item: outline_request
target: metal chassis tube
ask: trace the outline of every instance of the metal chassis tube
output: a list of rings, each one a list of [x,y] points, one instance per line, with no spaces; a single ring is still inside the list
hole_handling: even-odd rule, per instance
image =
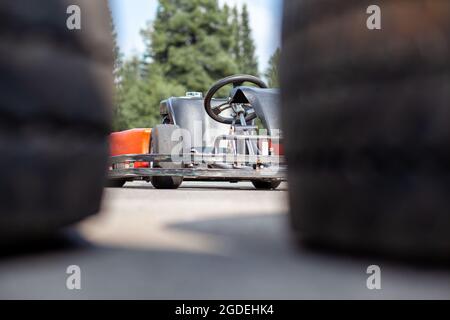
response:
[[[244,181],[256,180],[261,179],[286,180],[286,167],[284,164],[284,157],[280,156],[238,155],[222,154],[216,155],[210,154],[191,153],[181,155],[176,157],[176,161],[172,161],[173,155],[142,154],[140,155],[126,155],[111,157],[109,163],[111,167],[117,164],[132,162],[170,162],[179,163],[188,166],[187,168],[174,169],[152,168],[140,168],[114,169],[108,170],[108,179],[123,179],[132,180],[149,178],[155,176],[180,176],[194,180],[212,180],[217,179],[221,180]],[[243,163],[254,166],[237,167],[233,169],[201,168],[196,168],[194,164],[214,164],[216,163],[226,163],[230,164]]]

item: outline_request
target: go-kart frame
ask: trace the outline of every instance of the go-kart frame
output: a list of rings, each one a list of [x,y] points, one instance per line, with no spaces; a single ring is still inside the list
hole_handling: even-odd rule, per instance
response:
[[[141,162],[152,163],[156,162],[161,163],[174,163],[172,154],[151,154],[129,155],[110,157],[110,167],[114,168],[108,172],[108,179],[145,180],[155,176],[166,177],[183,177],[185,181],[194,180],[213,180],[238,181],[271,180],[286,181],[286,166],[284,156],[270,155],[271,156],[252,155],[210,154],[189,153],[177,157],[183,159],[183,168],[172,169],[168,168],[155,168],[150,165],[149,168],[135,168],[134,163]],[[195,167],[196,165],[203,164],[210,165],[215,163],[228,164],[236,167],[232,169],[227,169],[203,167]],[[120,164],[128,164],[127,168],[116,168]]]

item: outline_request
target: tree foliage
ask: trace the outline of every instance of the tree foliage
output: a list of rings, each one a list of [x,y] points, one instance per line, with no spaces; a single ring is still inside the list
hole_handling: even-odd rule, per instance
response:
[[[187,91],[196,91],[205,93],[212,84],[219,79],[237,73],[248,73],[258,76],[258,67],[255,51],[255,46],[251,33],[248,8],[244,6],[240,12],[237,7],[220,6],[217,0],[159,0],[156,17],[141,33],[146,49],[142,57],[133,57],[118,64],[117,78],[117,105],[114,129],[119,130],[136,127],[151,127],[160,122],[159,115],[159,103],[167,97],[183,95]]]
[[[265,73],[265,76],[268,82],[269,87],[273,87],[275,88],[279,87],[279,66],[281,50],[278,48],[272,56],[269,61],[269,65]]]
[[[256,50],[250,26],[250,19],[248,9],[246,5],[244,5],[242,10],[241,19],[241,36],[240,45],[242,49],[241,65],[240,66],[242,73],[249,74],[257,76],[259,75],[258,68],[258,63],[255,52]]]

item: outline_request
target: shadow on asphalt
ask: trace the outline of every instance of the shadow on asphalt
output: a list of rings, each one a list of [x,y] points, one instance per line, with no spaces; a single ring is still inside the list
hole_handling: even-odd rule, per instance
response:
[[[314,243],[305,243],[295,238],[292,233],[289,227],[287,227],[288,223],[280,224],[280,220],[285,217],[282,215],[263,215],[256,218],[252,217],[241,217],[207,220],[193,222],[172,224],[171,227],[178,230],[206,234],[216,237],[225,237],[235,243],[235,247],[255,253],[261,248],[265,254],[269,249],[273,252],[283,252],[298,257],[306,255],[311,256],[321,256],[333,259],[361,261],[369,262],[374,260],[378,261],[382,264],[398,265],[400,267],[409,267],[426,270],[441,270],[450,272],[450,261],[426,261],[418,259],[388,255],[384,255],[376,252],[366,252],[355,250],[346,250]],[[254,224],[255,219],[258,219],[258,224]]]
[[[69,228],[47,237],[28,239],[16,242],[13,244],[8,244],[0,247],[0,262],[10,259],[19,258],[25,256],[36,255],[40,255],[69,252],[75,250],[81,250],[93,248],[93,245],[86,240],[73,228]]]
[[[450,268],[418,265],[382,259],[377,257],[348,255],[296,246],[291,238],[285,215],[274,215],[244,216],[171,224],[169,228],[185,232],[207,235],[224,244],[224,251],[213,254],[158,249],[119,248],[95,245],[87,242],[75,232],[67,232],[47,241],[18,247],[0,257],[0,298],[11,298],[108,299],[124,298],[147,299],[356,299],[432,299],[450,299]],[[82,291],[70,291],[65,288],[66,268],[72,264],[79,265],[82,271]],[[368,290],[366,286],[368,265],[378,264],[382,270],[382,290]]]

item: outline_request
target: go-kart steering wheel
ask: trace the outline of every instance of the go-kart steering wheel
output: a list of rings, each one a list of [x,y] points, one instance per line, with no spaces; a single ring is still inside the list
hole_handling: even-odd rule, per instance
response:
[[[260,79],[254,76],[248,75],[234,75],[222,79],[215,83],[208,91],[205,97],[204,102],[204,106],[207,113],[210,117],[217,121],[221,123],[228,124],[234,124],[238,118],[234,111],[234,116],[226,116],[222,115],[224,111],[231,108],[234,109],[230,98],[227,102],[216,106],[212,106],[212,100],[215,94],[222,88],[227,85],[232,84],[234,88],[241,86],[246,82],[252,83],[256,85],[261,88],[267,88],[267,85]],[[250,104],[243,104],[241,107],[241,111],[243,107],[243,109],[245,120],[248,123],[256,118],[257,116]]]

